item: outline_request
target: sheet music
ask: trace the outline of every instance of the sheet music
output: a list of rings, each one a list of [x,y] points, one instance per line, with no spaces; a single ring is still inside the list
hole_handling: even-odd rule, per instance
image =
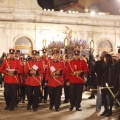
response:
[[[55,72],[56,70],[54,66],[51,66],[50,68],[51,72]]]
[[[38,70],[38,66],[34,64],[32,67],[34,70]]]

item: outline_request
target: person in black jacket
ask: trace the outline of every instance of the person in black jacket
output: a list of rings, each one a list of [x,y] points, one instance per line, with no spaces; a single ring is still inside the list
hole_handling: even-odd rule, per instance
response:
[[[90,53],[88,64],[89,70],[87,82],[88,86],[90,86],[90,88],[96,88],[95,74],[94,72],[95,60],[93,55],[91,54]],[[92,91],[90,97],[89,95],[88,99],[95,99],[95,94],[94,96],[95,92],[96,91]]]
[[[103,51],[100,58],[102,60],[96,61],[94,68],[94,70],[96,77],[97,90],[98,88],[97,93],[96,107],[96,111],[99,112],[100,112],[102,103],[102,97],[101,93],[99,89],[102,85],[103,77],[103,69],[105,65],[105,63],[103,59],[104,57],[107,53],[106,51]]]
[[[104,65],[103,72],[103,77],[102,86],[105,87],[106,87],[106,84],[107,82],[110,87],[111,85],[111,79],[110,81],[113,67],[113,63],[112,56],[110,54],[106,54],[104,57],[105,67]],[[100,115],[103,116],[108,116],[112,115],[112,111],[113,101],[112,95],[110,93],[108,89],[102,89],[102,97],[104,108],[104,112]]]
[[[3,62],[6,58],[7,57],[5,52],[4,51],[0,59],[0,66],[1,66]],[[0,83],[2,88],[3,79],[5,79],[2,77],[5,77],[1,74],[3,73],[0,73]]]
[[[114,87],[114,93],[117,100],[120,101],[120,49],[118,49],[118,53],[117,58],[118,56],[118,60],[114,65],[114,69],[112,73],[112,76],[111,81],[114,81],[112,83]],[[120,120],[120,116],[119,114],[118,120]],[[119,105],[118,104],[118,106],[119,106]]]

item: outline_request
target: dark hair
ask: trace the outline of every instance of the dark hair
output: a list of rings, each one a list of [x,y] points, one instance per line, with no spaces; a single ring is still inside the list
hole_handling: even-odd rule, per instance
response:
[[[104,57],[106,58],[106,63],[108,64],[112,64],[113,62],[112,56],[110,54],[106,54]]]
[[[103,59],[104,58],[107,53],[108,55],[108,52],[107,51],[103,51],[101,54],[100,58]]]
[[[7,56],[5,52],[3,52],[1,58],[1,59],[5,59],[3,58]]]

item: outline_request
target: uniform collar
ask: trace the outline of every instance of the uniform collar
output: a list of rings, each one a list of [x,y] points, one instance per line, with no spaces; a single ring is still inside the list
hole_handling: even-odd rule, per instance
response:
[[[15,60],[15,58],[10,58],[10,60]]]
[[[31,61],[36,62],[38,60],[36,59],[31,59]]]
[[[53,60],[53,62],[59,62],[59,60]]]
[[[79,61],[81,59],[76,59],[78,60],[74,59],[75,61]]]

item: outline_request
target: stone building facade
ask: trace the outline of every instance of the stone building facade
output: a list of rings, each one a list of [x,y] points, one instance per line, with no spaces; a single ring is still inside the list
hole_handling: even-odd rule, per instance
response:
[[[69,13],[57,11],[42,10],[40,6],[37,4],[37,0],[0,0],[0,50],[0,54],[2,54],[2,52],[8,52],[9,48],[11,48],[20,49],[23,53],[28,54],[29,54],[32,49],[34,49],[41,50],[44,45],[43,46],[43,41],[46,40],[46,48],[51,42],[52,41],[63,41],[64,43],[65,38],[67,38],[69,42],[70,40],[74,41],[79,40],[77,41],[84,40],[90,47],[90,43],[92,39],[94,42],[94,54],[96,55],[101,53],[101,51],[106,50],[109,52],[113,51],[116,52],[118,47],[120,46],[120,16],[107,15],[105,16],[98,15],[92,16],[88,13]]]

